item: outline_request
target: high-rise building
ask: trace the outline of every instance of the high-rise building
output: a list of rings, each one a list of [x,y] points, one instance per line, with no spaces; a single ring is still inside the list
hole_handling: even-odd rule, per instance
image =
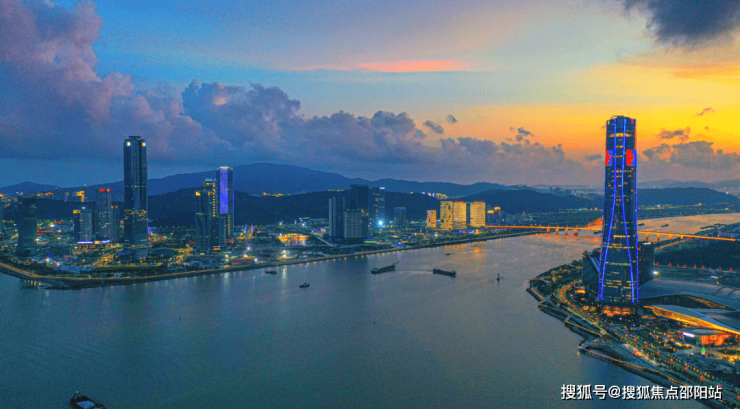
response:
[[[427,210],[426,227],[429,228],[433,229],[437,227],[437,211],[435,210]]]
[[[603,229],[599,265],[599,289],[598,296],[602,313],[610,316],[632,314],[639,300],[638,291],[639,276],[638,265],[637,204],[636,198],[637,178],[636,123],[635,119],[622,116],[614,116],[606,124],[605,178],[605,194],[603,214]]]
[[[112,201],[111,189],[104,189],[102,188],[97,190],[96,195],[94,224],[94,233],[97,238],[101,240],[110,240],[115,241],[113,231],[115,222]]]
[[[453,214],[452,229],[463,229],[467,228],[467,203],[460,201],[453,201]]]
[[[85,191],[77,191],[79,192],[74,192],[72,199],[73,202],[85,202]]]
[[[486,223],[486,202],[474,202],[470,204],[470,208],[469,225],[472,227],[485,227]]]
[[[27,257],[36,255],[37,251],[37,237],[38,217],[37,202],[35,197],[31,198],[24,198],[21,202],[21,212],[20,217],[16,222],[18,230],[18,238],[16,250],[17,255],[21,257]]]
[[[5,204],[2,198],[0,198],[0,235],[4,234],[5,229],[4,222],[4,214],[5,214],[4,210]]]
[[[217,170],[217,184],[218,192],[217,196],[218,206],[218,214],[224,218],[225,238],[229,239],[233,237],[234,227],[234,199],[233,176],[233,169],[230,167],[219,167]]]
[[[204,189],[195,190],[195,253],[209,253],[211,250],[211,242],[210,238],[211,234],[210,227],[210,218],[211,204],[209,198],[208,191]]]
[[[454,201],[441,201],[440,204],[441,209],[440,210],[440,228],[444,230],[453,230],[453,218],[454,220],[453,211],[453,207]]]
[[[124,143],[124,242],[133,252],[132,257],[136,260],[146,258],[148,245],[148,220],[147,216],[148,204],[148,175],[145,140],[138,136],[130,136]]]
[[[651,242],[645,241],[639,243],[638,252],[638,271],[640,272],[639,277],[639,285],[641,286],[654,278],[653,272],[655,267],[655,244]]]
[[[404,207],[394,207],[394,221],[397,226],[402,226],[406,224],[407,222],[406,208]]]
[[[385,187],[374,187],[371,189],[370,204],[370,224],[375,227],[381,226],[386,223],[385,198]]]
[[[369,233],[368,227],[369,223],[370,207],[370,188],[366,185],[356,185],[352,184],[349,194],[349,200],[347,206],[348,209],[353,210],[360,210],[363,220],[363,224],[362,233],[363,237],[368,237]]]
[[[218,183],[216,179],[208,178],[204,180],[203,188],[201,191],[208,202],[208,210],[209,218],[208,225],[210,232],[210,244],[212,249],[218,247],[219,249],[225,245],[226,233],[226,218],[220,214]]]
[[[77,242],[89,242],[93,241],[95,237],[94,230],[94,225],[95,213],[91,209],[73,210],[74,222],[74,240]]]
[[[329,199],[329,235],[332,240],[338,241],[344,239],[344,218],[346,209],[344,197],[334,197]]]
[[[352,243],[352,242],[356,243],[364,241],[363,228],[366,220],[361,209],[347,209],[344,213],[344,230],[343,234],[345,242]]]

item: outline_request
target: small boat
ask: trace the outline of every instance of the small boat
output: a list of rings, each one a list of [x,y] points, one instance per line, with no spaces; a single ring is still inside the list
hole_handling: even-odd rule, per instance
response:
[[[266,271],[265,272],[265,273],[270,274],[277,274],[277,271],[273,270],[268,270]]]
[[[75,408],[82,409],[105,409],[105,406],[101,404],[96,402],[88,397],[83,395],[78,392],[76,392],[70,400],[70,405]]]
[[[455,270],[448,271],[434,268],[432,272],[434,273],[432,274],[437,274],[455,277],[457,273]]]
[[[303,283],[303,284],[298,287],[300,288],[307,288],[309,287],[309,283]]]
[[[451,253],[445,253],[446,256],[451,255]]]
[[[495,280],[500,281],[500,275],[501,274],[497,273],[497,279]]]
[[[665,224],[661,225],[661,227],[667,227],[670,225],[668,224]]]
[[[375,268],[371,270],[371,274],[377,274],[395,270],[395,267],[398,262],[395,263],[391,265],[380,268]]]
[[[644,223],[639,223],[638,226],[643,226],[646,224]]]

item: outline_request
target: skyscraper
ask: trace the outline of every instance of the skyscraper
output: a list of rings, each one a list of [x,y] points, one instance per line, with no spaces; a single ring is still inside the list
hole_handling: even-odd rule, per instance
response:
[[[366,185],[356,185],[352,184],[349,194],[349,201],[346,207],[351,210],[360,210],[362,217],[362,237],[368,237],[369,233],[368,227],[369,223],[370,195],[370,188]]]
[[[204,189],[199,189],[195,191],[195,219],[194,223],[195,227],[195,253],[209,253],[211,249],[211,242],[210,237],[211,233],[210,228],[210,218],[211,204],[209,198],[208,191]]]
[[[233,169],[230,167],[219,167],[217,170],[217,184],[218,192],[217,196],[218,204],[218,212],[220,216],[224,218],[224,221],[226,233],[226,238],[232,238],[234,229],[234,200],[233,177]]]
[[[148,221],[147,217],[148,201],[147,190],[148,176],[145,140],[138,136],[130,136],[124,143],[124,240],[126,244],[133,252],[133,259],[141,259],[147,257],[148,237]]]
[[[73,210],[74,222],[74,240],[77,242],[91,242],[94,238],[94,218],[95,218],[93,210],[82,209],[82,210]]]
[[[401,226],[406,225],[407,221],[406,207],[394,207],[394,219],[395,223],[397,226]]]
[[[22,205],[20,218],[16,222],[18,230],[18,238],[16,252],[18,256],[23,257],[34,256],[37,252],[37,224],[38,214],[36,197],[22,199]]]
[[[0,198],[0,235],[4,234],[5,229],[4,222],[4,210],[5,204],[2,198]]]
[[[346,243],[360,243],[364,241],[363,228],[367,219],[363,215],[362,210],[356,209],[347,209],[344,213],[344,227],[343,238]]]
[[[225,217],[220,214],[218,182],[217,184],[216,179],[209,178],[205,179],[203,188],[201,191],[207,200],[208,204],[208,210],[209,218],[208,225],[210,232],[210,242],[211,248],[216,247],[221,247],[225,245],[226,233],[226,226]]]
[[[472,227],[485,227],[486,223],[486,202],[474,202],[469,204],[469,221],[470,219],[469,225]]]
[[[465,229],[467,226],[468,217],[467,206],[467,202],[458,201],[454,201],[452,209],[453,213],[452,222],[452,228],[457,229]]]
[[[370,224],[375,227],[382,226],[385,222],[386,218],[385,211],[385,187],[371,187],[370,206]]]
[[[113,231],[114,227],[114,218],[112,204],[112,198],[111,189],[106,189],[100,188],[96,193],[94,227],[94,233],[97,238],[101,240],[114,240],[114,236]]]
[[[437,211],[435,210],[427,210],[426,227],[429,228],[433,229],[437,227]]]
[[[452,230],[453,226],[453,201],[441,201],[440,206],[441,207],[440,212],[440,228],[444,230]]]
[[[329,235],[332,240],[342,240],[344,237],[344,214],[346,209],[344,197],[334,197],[329,199]]]
[[[636,187],[637,158],[636,147],[636,120],[623,116],[614,116],[606,122],[605,183],[605,194],[603,214],[603,229],[599,263],[599,287],[598,296],[602,312],[608,316],[632,314],[639,300],[638,291],[639,274],[638,269],[637,214]]]

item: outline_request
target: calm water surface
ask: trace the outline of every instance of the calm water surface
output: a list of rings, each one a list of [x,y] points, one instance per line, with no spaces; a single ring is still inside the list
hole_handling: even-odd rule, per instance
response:
[[[106,404],[107,408],[167,408],[254,407],[275,408],[356,407],[360,408],[573,407],[573,402],[559,400],[562,384],[646,385],[650,382],[614,366],[576,353],[581,338],[566,329],[562,323],[538,310],[536,301],[525,291],[528,279],[575,258],[598,245],[597,239],[584,233],[579,237],[534,236],[315,263],[278,269],[278,275],[267,275],[261,270],[116,287],[70,291],[24,290],[17,279],[0,274],[0,407],[66,408],[71,393],[79,390]],[[606,400],[580,403],[586,407],[702,407],[695,402],[672,403]],[[397,271],[374,276],[368,270],[399,261]],[[430,274],[434,267],[458,270],[457,278]],[[697,222],[702,226],[715,219],[706,216]],[[310,282],[310,289],[298,289],[302,282]]]

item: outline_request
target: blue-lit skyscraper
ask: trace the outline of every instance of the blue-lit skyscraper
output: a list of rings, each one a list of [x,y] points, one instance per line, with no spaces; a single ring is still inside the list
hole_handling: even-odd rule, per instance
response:
[[[602,312],[608,316],[629,314],[633,313],[639,299],[638,292],[639,275],[638,268],[637,203],[636,194],[637,182],[636,119],[620,116],[616,116],[608,120],[606,126],[605,176],[605,195],[603,215],[603,229],[599,263],[599,281],[598,296]]]
[[[226,234],[226,238],[232,238],[234,229],[234,200],[233,177],[233,169],[230,167],[219,167],[217,170],[217,186],[218,192],[217,196],[218,206],[218,214],[222,217],[225,224]]]

